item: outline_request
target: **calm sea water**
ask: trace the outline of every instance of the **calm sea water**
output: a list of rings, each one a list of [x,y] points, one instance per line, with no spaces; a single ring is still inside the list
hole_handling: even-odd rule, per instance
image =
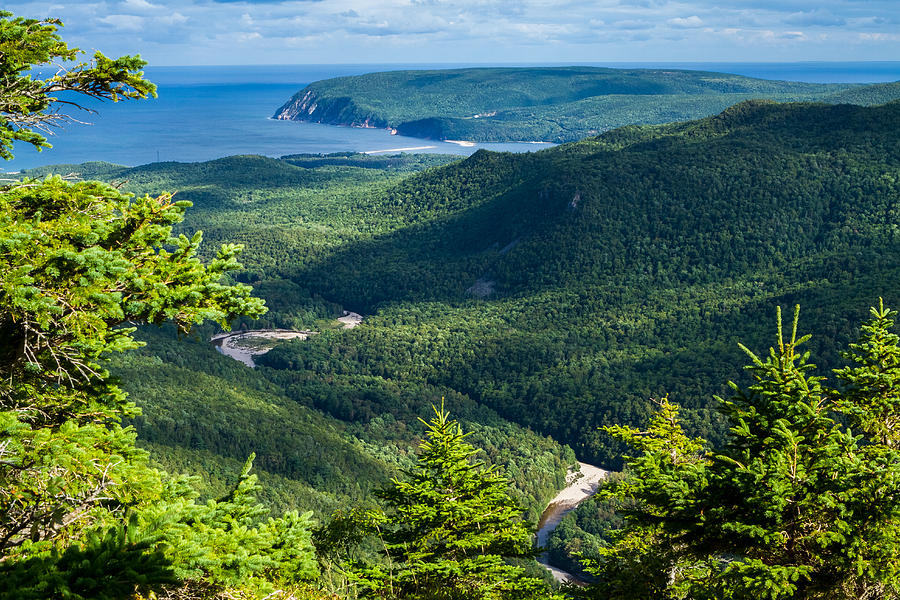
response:
[[[43,165],[101,160],[131,166],[158,161],[200,161],[238,154],[284,155],[298,153],[359,152],[417,148],[422,152],[437,152],[467,155],[480,148],[518,152],[540,149],[548,144],[480,144],[470,147],[391,135],[386,130],[352,128],[272,120],[273,112],[304,85],[324,78],[395,69],[464,67],[470,64],[392,65],[329,65],[147,68],[147,76],[159,86],[159,99],[146,101],[90,104],[98,113],[74,115],[91,125],[71,123],[49,138],[54,147],[39,153],[28,146],[18,145],[15,159],[0,166],[8,172]],[[900,61],[883,62],[809,63],[590,63],[599,66],[642,68],[677,68],[719,71],[769,79],[814,82],[879,82],[900,80]]]

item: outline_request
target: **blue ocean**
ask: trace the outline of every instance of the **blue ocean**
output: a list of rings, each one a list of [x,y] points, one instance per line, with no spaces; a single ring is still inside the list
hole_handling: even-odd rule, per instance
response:
[[[453,64],[334,65],[157,67],[147,68],[147,77],[158,85],[158,99],[144,101],[89,104],[97,112],[72,115],[80,122],[71,122],[48,138],[54,148],[40,152],[20,143],[15,150],[16,158],[2,165],[6,172],[51,164],[105,161],[131,166],[160,161],[202,161],[237,154],[257,154],[275,157],[295,153],[324,153],[346,151],[374,152],[404,149],[468,155],[480,148],[516,152],[537,150],[549,144],[519,143],[460,145],[391,135],[386,130],[352,128],[274,120],[270,118],[277,108],[308,83],[326,78],[387,70],[421,68],[452,68],[477,65]],[[812,82],[872,83],[900,80],[900,61],[877,62],[745,63],[582,63],[590,65],[629,68],[671,68],[716,71],[769,79]]]

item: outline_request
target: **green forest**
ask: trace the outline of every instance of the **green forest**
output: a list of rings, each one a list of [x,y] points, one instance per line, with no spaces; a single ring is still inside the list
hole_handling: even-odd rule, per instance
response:
[[[817,84],[757,79],[732,74],[689,70],[617,69],[593,67],[507,67],[379,72],[317,81],[302,89],[275,112],[275,118],[343,125],[388,128],[401,135],[438,140],[468,140],[482,142],[526,141],[571,142],[625,125],[666,123],[696,119],[715,114],[739,102],[754,99],[769,99],[783,102],[812,101],[866,105],[882,104],[900,98],[899,84]]]
[[[194,204],[181,230],[189,236],[202,229],[207,243],[238,242],[246,245],[235,280],[252,284],[271,309],[262,319],[238,321],[239,325],[321,329],[323,333],[308,340],[287,342],[261,359],[266,380],[290,390],[306,404],[342,420],[368,419],[386,412],[408,421],[396,399],[399,389],[430,389],[432,399],[455,392],[510,419],[570,445],[580,457],[618,468],[621,447],[596,431],[598,424],[648,418],[651,398],[670,392],[684,407],[683,417],[696,432],[715,438],[722,425],[709,397],[741,377],[742,355],[736,343],[765,344],[768,319],[776,305],[802,304],[827,366],[837,362],[836,342],[851,339],[873,297],[889,293],[896,270],[894,235],[897,103],[873,108],[746,102],[710,119],[678,125],[626,129],[527,156],[479,152],[464,161],[415,173],[333,164],[330,157],[307,157],[304,168],[289,164],[297,158],[235,157],[196,165],[157,164],[130,169],[99,165],[72,166],[84,177],[126,181],[122,189],[152,192],[171,189]],[[345,331],[328,324],[344,308],[365,314],[363,327]]]
[[[0,193],[0,599],[354,599],[900,598],[900,339],[896,332],[900,262],[900,100],[872,106],[752,100],[697,121],[630,126],[533,154],[478,152],[466,159],[431,155],[308,154],[279,157],[237,156],[201,163],[57,165],[18,173]],[[57,90],[132,101],[154,94],[139,57],[95,57],[43,80],[26,73],[32,65],[81,56],[60,39],[57,21],[23,19],[0,12],[1,151],[10,158],[15,144],[47,145],[36,124],[57,118]],[[584,586],[558,586],[536,560],[534,525],[579,459],[618,471],[595,497],[568,515],[546,545],[551,561],[580,576]],[[224,330],[277,328],[316,332],[278,345],[250,368],[218,352],[209,337]],[[347,310],[363,315],[361,325],[347,329],[336,321]]]

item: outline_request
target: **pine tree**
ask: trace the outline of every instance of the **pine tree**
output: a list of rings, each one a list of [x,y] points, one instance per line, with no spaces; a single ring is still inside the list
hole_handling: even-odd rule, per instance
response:
[[[777,344],[763,360],[748,350],[752,363],[748,368],[755,381],[746,391],[733,384],[736,394],[730,401],[718,400],[732,428],[724,451],[711,453],[706,487],[692,508],[704,516],[690,525],[685,536],[694,551],[702,550],[711,568],[710,581],[691,582],[692,595],[714,597],[725,592],[739,597],[782,598],[833,596],[840,581],[852,575],[843,553],[847,539],[853,536],[857,515],[853,514],[850,494],[859,470],[856,439],[833,419],[834,399],[826,394],[807,353],[799,349],[810,336],[797,337],[799,310],[795,311],[790,337],[784,340],[779,312]],[[729,561],[726,556],[740,557]]]
[[[534,557],[536,553],[532,543],[533,529],[522,521],[522,509],[508,496],[508,481],[482,462],[472,459],[478,451],[466,441],[460,426],[442,407],[427,425],[427,436],[420,446],[417,465],[405,473],[405,478],[392,480],[392,485],[377,494],[387,503],[389,524],[383,534],[387,567],[370,569],[362,574],[362,581],[376,596],[388,598],[464,600],[514,598],[535,598],[546,594],[543,581],[525,576],[523,568],[509,563],[504,559]]]
[[[857,455],[862,467],[853,492],[853,510],[860,518],[853,537],[847,540],[845,552],[854,570],[853,577],[847,578],[844,593],[845,597],[900,598],[900,477],[900,360],[900,337],[892,331],[897,313],[885,307],[880,298],[879,305],[870,309],[871,319],[861,327],[861,335],[843,356],[850,364],[833,372],[841,385],[839,390],[831,390],[839,410],[854,433],[861,433],[863,438]]]
[[[102,360],[110,353],[138,346],[131,336],[135,327],[120,327],[124,323],[160,323],[171,318],[184,328],[212,317],[224,324],[239,313],[259,314],[263,309],[261,301],[250,296],[250,287],[222,285],[221,277],[237,266],[237,246],[225,247],[208,266],[195,257],[200,238],[171,237],[171,225],[181,219],[187,204],[172,201],[170,196],[134,200],[107,185],[96,183],[68,183],[57,177],[41,181],[27,181],[0,189],[0,334],[0,433],[0,555],[6,556],[26,542],[51,541],[75,527],[102,520],[110,505],[134,503],[143,487],[154,485],[158,477],[145,468],[145,453],[135,448],[133,429],[120,427],[118,419],[138,413],[106,371]]]
[[[844,354],[844,358],[855,364],[835,370],[835,375],[843,384],[840,394],[840,411],[847,416],[852,428],[866,434],[872,443],[891,448],[900,448],[900,344],[900,337],[891,332],[898,312],[884,308],[883,300],[879,299],[879,307],[870,309],[871,319],[862,326],[860,339]]]
[[[699,446],[687,446],[681,427],[662,427],[672,409],[664,405],[650,429],[652,443],[624,427],[609,429],[644,452],[627,461],[631,479],[618,490],[636,504],[618,542],[592,569],[600,575],[612,573],[617,580],[637,584],[613,597],[632,598],[651,596],[672,598],[803,599],[900,598],[900,454],[893,448],[896,399],[900,394],[897,373],[898,337],[890,332],[893,313],[879,306],[846,357],[856,365],[835,371],[845,390],[828,390],[801,346],[810,336],[797,337],[798,309],[789,338],[783,337],[779,312],[777,344],[764,359],[748,351],[753,384],[744,390],[733,384],[735,397],[719,403],[731,426],[724,449],[697,453],[693,459],[679,463],[674,457]],[[643,532],[651,534],[651,543],[640,545],[633,542]],[[611,586],[605,582],[593,590],[603,598]],[[862,440],[844,421],[864,432],[869,440]]]
[[[627,523],[626,527],[614,533],[614,543],[601,549],[599,557],[585,560],[586,569],[596,575],[598,581],[590,591],[593,596],[604,598],[667,598],[673,595],[669,588],[675,574],[690,566],[690,560],[683,555],[684,547],[671,533],[679,529],[676,516],[689,502],[695,491],[702,488],[707,462],[703,440],[688,437],[681,426],[678,407],[666,397],[658,402],[659,408],[646,430],[617,425],[600,428],[605,432],[638,450],[637,454],[626,457],[629,477],[604,488],[601,494],[607,497],[615,495],[631,500],[622,511]]]

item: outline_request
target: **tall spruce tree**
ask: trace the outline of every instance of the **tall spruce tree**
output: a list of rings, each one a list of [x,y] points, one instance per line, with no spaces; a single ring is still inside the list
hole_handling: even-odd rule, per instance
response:
[[[361,573],[361,580],[372,595],[385,598],[466,600],[545,597],[548,593],[542,580],[526,576],[523,567],[508,563],[509,558],[531,558],[537,555],[532,543],[533,530],[522,518],[522,509],[508,495],[508,481],[492,468],[474,459],[477,449],[467,443],[460,426],[442,407],[427,424],[427,434],[420,446],[417,465],[378,494],[387,504],[387,523],[383,528],[384,550],[387,566],[368,569]]]
[[[846,552],[854,570],[854,576],[846,580],[846,596],[862,598],[900,598],[900,473],[900,365],[900,338],[893,330],[897,313],[885,307],[880,299],[878,307],[870,309],[871,319],[862,326],[860,338],[843,355],[849,366],[834,370],[841,389],[831,391],[840,412],[855,434],[863,434],[857,458],[863,466],[853,494],[853,510],[858,517],[855,535],[846,541]]]
[[[755,382],[744,390],[735,385],[734,398],[718,401],[732,428],[723,450],[703,452],[698,444],[687,446],[680,425],[660,426],[671,417],[671,407],[665,406],[650,428],[651,445],[636,431],[612,427],[608,431],[644,451],[628,461],[630,480],[618,489],[635,503],[618,543],[590,567],[604,581],[592,590],[599,597],[735,598],[806,599],[896,598],[900,593],[900,455],[894,450],[891,434],[900,382],[897,373],[898,337],[890,332],[893,314],[880,306],[847,356],[856,364],[836,372],[844,390],[827,390],[801,346],[810,336],[797,337],[797,311],[789,338],[783,338],[779,313],[777,344],[764,359],[747,350],[752,362],[748,368]],[[652,543],[634,544],[640,534],[649,532]],[[864,440],[843,423],[855,425],[869,438]],[[689,460],[679,459],[686,447],[693,451]]]
[[[603,430],[639,451],[634,456],[626,456],[628,477],[604,488],[602,495],[614,494],[630,500],[623,511],[628,526],[613,533],[614,543],[600,549],[600,556],[584,560],[588,571],[598,575],[598,580],[590,591],[591,596],[603,598],[672,598],[673,575],[691,567],[690,560],[684,556],[685,545],[672,532],[681,529],[675,522],[683,504],[689,505],[695,491],[703,488],[707,463],[703,439],[688,437],[682,429],[677,406],[666,397],[658,402],[659,408],[645,430],[620,425],[606,426]]]

